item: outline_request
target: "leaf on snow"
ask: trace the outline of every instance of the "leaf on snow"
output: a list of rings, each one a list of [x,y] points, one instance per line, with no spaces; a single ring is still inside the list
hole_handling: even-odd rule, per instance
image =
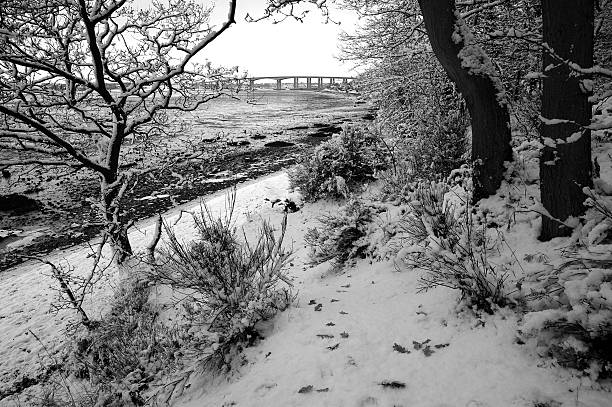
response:
[[[428,339],[423,342],[420,343],[416,341],[413,341],[413,346],[415,350],[419,350],[425,345],[431,341],[432,340]]]
[[[411,352],[408,349],[401,345],[396,343],[394,343],[393,347],[393,351],[394,350],[400,353],[404,353],[407,354]]]
[[[430,348],[432,347],[429,346],[427,346],[422,350],[425,356],[428,357],[432,355],[432,354],[436,352]]]
[[[329,322],[325,325],[328,326],[335,326],[335,323],[331,322]]]
[[[336,344],[332,346],[329,346],[326,348],[332,351],[335,350],[339,347],[339,343]]]
[[[298,390],[298,393],[302,394],[309,393],[313,390],[313,386],[312,385],[308,385],[303,387]]]
[[[395,389],[399,389],[407,387],[406,386],[406,384],[402,382],[396,381],[388,381],[386,380],[381,382],[378,384],[384,387],[387,387]]]
[[[333,338],[334,336],[335,335],[325,334],[317,334],[316,336],[320,338],[325,339]]]
[[[322,392],[328,392],[329,390],[329,388],[324,388],[320,389],[317,389],[316,391],[321,393]]]
[[[341,334],[340,332],[340,336],[343,338],[348,338],[349,336],[350,335],[346,332],[342,332]]]
[[[323,306],[322,305],[321,303],[320,303],[316,305],[314,309],[316,311],[321,311]]]

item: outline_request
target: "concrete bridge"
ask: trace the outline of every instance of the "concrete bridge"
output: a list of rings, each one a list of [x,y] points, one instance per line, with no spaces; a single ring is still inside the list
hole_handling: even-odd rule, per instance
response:
[[[276,80],[276,90],[282,90],[282,81],[285,80],[291,79],[293,84],[292,89],[300,89],[300,79],[306,79],[306,89],[321,89],[328,86],[331,86],[340,80],[343,85],[347,85],[349,81],[352,81],[356,78],[345,76],[321,76],[317,75],[309,76],[303,76],[288,75],[284,76],[259,76],[246,78],[249,82],[249,89],[253,90],[255,86],[255,82],[261,80]],[[316,86],[312,85],[316,82]]]

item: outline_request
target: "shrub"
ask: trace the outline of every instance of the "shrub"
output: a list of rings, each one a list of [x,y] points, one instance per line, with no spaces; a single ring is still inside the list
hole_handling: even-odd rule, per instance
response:
[[[566,259],[551,271],[544,271],[531,276],[525,285],[527,304],[531,311],[525,315],[523,328],[524,333],[537,339],[539,345],[562,366],[587,371],[594,379],[612,377],[612,355],[610,351],[612,344],[612,261],[609,257],[609,236],[612,229],[612,203],[608,196],[599,195],[585,187],[584,192],[588,197],[585,203],[589,208],[584,216],[586,223],[577,230],[582,243],[589,249],[585,251],[565,252]],[[602,184],[602,180],[596,180],[595,184]]]
[[[115,294],[110,312],[94,324],[91,330],[78,332],[67,368],[78,378],[88,378],[93,385],[97,396],[97,405],[145,405],[144,392],[149,389],[149,385],[161,371],[167,371],[178,363],[176,356],[181,348],[181,335],[179,329],[167,327],[157,321],[158,311],[148,300],[150,289],[145,281],[132,277],[123,281],[121,286]]]
[[[476,223],[470,210],[461,210],[451,203],[450,194],[465,195],[461,187],[451,190],[443,183],[421,183],[413,189],[409,205],[411,209],[401,221],[402,228],[412,243],[400,251],[397,256],[402,260],[403,266],[417,268],[424,271],[420,278],[419,292],[440,286],[458,290],[467,304],[491,314],[496,306],[504,306],[508,304],[508,294],[506,290],[506,280],[510,272],[503,267],[492,265],[488,260],[489,247],[490,242],[486,235],[486,227]],[[465,197],[461,199],[467,207],[468,201]]]
[[[337,214],[323,216],[319,218],[320,227],[310,228],[304,239],[311,249],[310,256],[312,263],[319,264],[331,259],[335,267],[341,267],[349,260],[357,257],[364,256],[368,247],[368,242],[364,239],[367,235],[375,210],[374,208],[365,204],[361,201],[353,198],[344,206],[340,207]]]
[[[612,269],[612,263],[609,259],[599,260],[582,258],[566,262],[552,272],[537,276],[539,281],[536,287],[531,287],[527,298],[532,311],[524,316],[523,333],[536,338],[539,345],[562,366],[587,371],[594,379],[612,377],[612,356],[610,352],[612,345]]]
[[[434,117],[420,123],[415,123],[413,128],[396,141],[393,151],[392,166],[379,175],[383,182],[382,191],[385,196],[392,199],[404,198],[410,185],[418,182],[439,181],[448,177],[453,169],[457,168],[466,162],[468,149],[466,138],[469,123],[467,117],[458,110],[451,110],[450,112],[436,113]]]
[[[298,188],[306,201],[313,201],[326,197],[337,198],[346,197],[349,191],[362,183],[373,180],[376,171],[382,169],[386,166],[386,159],[379,139],[361,127],[346,127],[339,135],[335,135],[332,139],[323,143],[316,148],[313,155],[307,158],[289,171],[290,182],[292,188]]]
[[[200,214],[193,217],[199,233],[199,239],[191,243],[181,242],[171,228],[165,226],[169,239],[167,248],[161,250],[161,262],[153,271],[151,277],[156,282],[169,285],[174,289],[189,293],[187,303],[188,313],[195,322],[225,341],[241,338],[253,331],[256,323],[271,317],[288,306],[293,298],[288,288],[278,288],[279,282],[290,283],[283,270],[290,258],[292,252],[283,248],[287,218],[283,219],[280,232],[277,237],[273,228],[268,222],[264,222],[255,241],[240,241],[232,220],[235,197],[235,192],[228,199],[226,218],[216,217],[204,206]]]

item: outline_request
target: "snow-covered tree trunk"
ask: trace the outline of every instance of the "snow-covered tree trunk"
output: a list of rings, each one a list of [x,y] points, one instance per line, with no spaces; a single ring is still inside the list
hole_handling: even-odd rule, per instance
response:
[[[594,0],[542,0],[542,7],[544,52],[543,57],[543,71],[545,75],[543,82],[542,107],[543,124],[541,130],[541,135],[545,145],[540,160],[541,198],[543,205],[552,217],[543,216],[540,238],[545,240],[570,234],[571,230],[560,223],[569,217],[582,215],[585,209],[583,203],[586,198],[582,191],[583,187],[592,185],[591,140],[590,131],[583,127],[589,125],[591,118],[591,104],[588,99],[591,89],[590,78],[580,77],[563,61],[570,61],[585,69],[593,66]]]
[[[472,159],[475,163],[474,186],[474,200],[493,195],[499,187],[504,173],[504,162],[512,159],[510,140],[511,136],[508,110],[502,99],[500,84],[493,78],[494,70],[491,62],[481,48],[468,42],[470,34],[465,26],[461,27],[457,14],[454,0],[418,0],[433,51],[448,75],[455,83],[465,99],[471,116],[472,128]],[[482,66],[463,66],[461,54]],[[465,52],[474,54],[469,57]]]

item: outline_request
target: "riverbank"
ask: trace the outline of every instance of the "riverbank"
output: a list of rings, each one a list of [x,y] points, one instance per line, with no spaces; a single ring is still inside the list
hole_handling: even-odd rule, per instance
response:
[[[325,95],[315,103],[301,92],[280,94],[281,102],[265,99],[273,97],[267,93],[259,99],[261,106],[246,106],[233,101],[225,101],[226,107],[205,111],[199,116],[184,118],[190,122],[189,134],[184,141],[190,146],[190,151],[181,150],[176,143],[158,154],[163,156],[163,163],[172,162],[172,165],[159,165],[161,158],[143,157],[138,161],[140,175],[136,176],[124,198],[123,203],[127,218],[137,221],[168,210],[181,204],[226,188],[235,183],[257,178],[289,167],[333,134],[340,132],[343,125],[359,123],[373,118],[367,105],[356,103],[356,99],[340,100],[343,96]],[[0,272],[22,263],[26,256],[43,256],[55,250],[83,243],[97,236],[102,229],[98,211],[94,206],[99,187],[96,175],[82,172],[58,179],[49,178],[42,182],[38,180],[26,195],[35,199],[31,210],[3,212],[0,221]],[[293,104],[302,105],[310,111],[296,113]],[[236,108],[239,114],[230,114]]]

